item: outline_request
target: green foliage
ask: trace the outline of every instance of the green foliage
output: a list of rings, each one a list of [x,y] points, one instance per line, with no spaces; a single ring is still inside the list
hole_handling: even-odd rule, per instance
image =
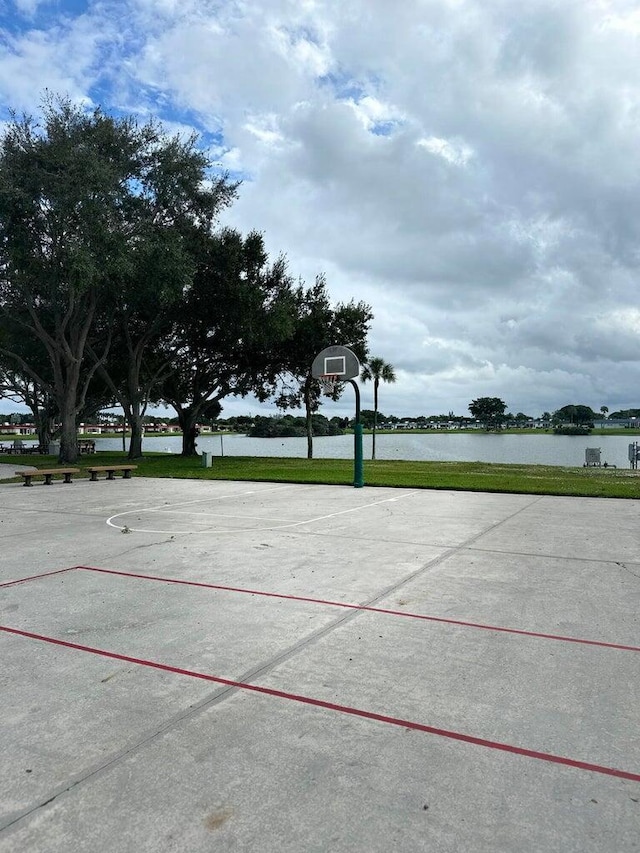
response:
[[[307,423],[305,417],[286,415],[281,416],[269,417],[257,416],[249,432],[249,436],[254,437],[278,438],[285,437],[305,437],[307,433]],[[327,436],[344,434],[339,419],[328,420],[325,416],[315,413],[312,417],[312,430],[314,436]]]
[[[580,436],[590,435],[591,431],[591,428],[587,426],[569,425],[559,425],[559,426],[554,427],[553,433],[557,435]]]
[[[387,383],[395,383],[396,379],[395,370],[392,365],[384,361],[383,358],[375,357],[369,359],[363,367],[361,374],[361,378],[363,382],[374,381],[378,386],[381,381]]]
[[[222,411],[222,407],[219,400],[213,400],[203,406],[200,414],[202,419],[209,422],[216,421],[219,417]]]
[[[211,419],[224,396],[253,392],[261,401],[272,395],[284,375],[294,376],[292,396],[282,396],[284,408],[304,396],[309,415],[319,406],[319,388],[310,386],[309,367],[317,350],[337,340],[353,349],[361,360],[366,357],[366,338],[372,315],[369,306],[355,301],[331,306],[321,277],[312,290],[294,289],[283,257],[270,264],[261,234],[243,236],[230,228],[211,234],[218,212],[235,198],[237,185],[210,173],[208,157],[197,146],[196,138],[167,137],[156,121],[140,125],[132,118],[114,118],[98,108],[90,112],[54,96],[45,99],[41,120],[12,117],[0,140],[0,389],[48,415],[56,410],[62,422],[62,457],[68,463],[76,458],[76,420],[118,400],[131,427],[131,454],[141,453],[142,418],[148,402],[167,402],[175,408],[185,437],[184,454],[195,453],[194,436],[196,419]],[[315,423],[315,432],[330,428]]]
[[[133,118],[113,118],[98,108],[88,113],[66,100],[50,96],[44,100],[41,123],[29,117],[12,118],[0,141],[0,312],[20,328],[22,335],[38,343],[46,355],[46,369],[3,340],[2,353],[56,400],[62,422],[62,457],[71,462],[76,455],[75,428],[95,372],[104,364],[116,324],[120,333],[118,352],[125,360],[135,354],[137,361],[167,302],[176,297],[190,269],[182,244],[182,234],[195,227],[209,227],[216,212],[234,196],[235,188],[225,177],[206,182],[208,157],[196,148],[195,139],[167,139],[155,121],[140,126]]]
[[[360,420],[364,429],[373,429],[374,423],[387,422],[387,421],[392,422],[393,419],[379,412],[376,413],[374,410],[366,409],[362,409],[360,413]]]
[[[359,360],[365,360],[367,353],[367,336],[372,316],[371,307],[362,302],[355,302],[331,304],[324,276],[319,275],[313,286],[307,288],[301,283],[295,292],[296,306],[296,321],[292,335],[283,341],[283,351],[284,369],[279,393],[276,398],[276,404],[283,409],[304,405],[308,412],[315,412],[320,405],[321,395],[319,383],[312,379],[310,372],[314,357],[325,348],[337,343],[351,349]],[[338,399],[344,386],[339,385],[332,399]]]
[[[261,437],[265,438],[286,437],[304,437],[306,433],[306,423],[305,418],[287,415],[279,417],[268,417],[260,416],[256,417],[253,425],[248,433],[250,437]]]
[[[471,414],[482,423],[487,431],[500,428],[505,418],[506,403],[499,398],[493,397],[484,397],[472,401],[468,407]]]
[[[376,459],[376,435],[378,415],[378,403],[379,385],[381,381],[387,383],[395,383],[396,379],[395,371],[392,365],[386,362],[381,357],[375,357],[369,359],[362,369],[361,378],[363,382],[373,381],[374,387],[374,414],[372,427],[373,431],[372,444],[372,459]]]
[[[253,423],[254,417],[241,415],[229,418],[226,423],[232,429],[239,432],[245,432],[250,429],[250,428]]]
[[[621,420],[635,418],[640,418],[640,408],[631,408],[633,409],[621,410],[615,411],[609,415],[609,419],[619,419]]]
[[[262,235],[253,232],[244,237],[234,229],[224,229],[215,234],[193,233],[191,243],[195,272],[173,313],[174,319],[171,332],[164,337],[157,351],[157,357],[169,365],[157,395],[176,410],[183,435],[187,436],[210,402],[218,401],[231,394],[243,395],[252,391],[261,399],[266,398],[283,367],[283,341],[293,334],[296,317],[292,285],[283,257],[270,264]],[[188,455],[195,452],[194,446],[185,444],[182,452]]]
[[[563,407],[554,412],[552,419],[554,424],[572,424],[577,426],[591,424],[593,427],[593,422],[597,417],[596,413],[588,406],[579,404],[571,404]]]
[[[323,276],[318,276],[313,286],[308,289],[301,283],[295,292],[296,318],[292,334],[282,342],[283,371],[278,378],[278,387],[275,404],[282,409],[304,406],[307,420],[307,454],[310,459],[313,455],[311,415],[318,410],[321,402],[321,386],[311,375],[311,367],[314,357],[326,347],[338,343],[351,349],[360,360],[365,360],[367,352],[367,336],[372,316],[371,307],[362,302],[339,303],[332,307]],[[331,396],[336,401],[344,391],[344,384],[339,383]]]

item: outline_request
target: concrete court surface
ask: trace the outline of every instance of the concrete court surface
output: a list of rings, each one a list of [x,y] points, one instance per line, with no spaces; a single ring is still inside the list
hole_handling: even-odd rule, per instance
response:
[[[135,478],[130,481],[0,485],[0,852],[45,853],[84,851],[484,851],[637,851],[640,845],[640,599],[640,502],[455,492]]]

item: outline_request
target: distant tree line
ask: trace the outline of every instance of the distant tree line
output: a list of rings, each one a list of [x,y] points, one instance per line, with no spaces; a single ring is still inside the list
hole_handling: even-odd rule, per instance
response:
[[[607,416],[610,419],[623,419],[640,418],[640,408],[633,409],[621,410],[615,411]]]
[[[582,435],[587,434],[594,426],[595,420],[606,416],[609,408],[603,405],[600,409],[600,415],[596,414],[591,407],[581,404],[569,404],[551,413],[545,411],[540,419],[553,427],[556,433]],[[535,419],[521,412],[514,415],[506,412],[506,403],[499,398],[491,397],[484,397],[472,401],[469,405],[469,412],[488,430],[498,430],[511,425],[522,425]],[[640,411],[634,409],[612,413],[608,419],[628,418],[637,416],[632,413]]]
[[[288,415],[271,417],[256,416],[247,434],[251,437],[277,438],[282,437],[307,437],[307,417]],[[313,436],[332,436],[344,434],[345,428],[349,426],[349,418],[334,417],[329,420],[324,415],[317,413],[311,415],[312,431]]]
[[[396,426],[400,424],[412,425],[419,429],[425,429],[433,424],[444,425],[469,426],[473,419],[465,416],[456,415],[452,412],[428,415],[410,416],[389,415],[369,409],[362,409],[360,414],[363,427],[372,430],[376,419],[379,427]],[[502,425],[507,428],[513,426],[521,427],[537,421],[556,426],[563,424],[571,425],[572,407],[564,407],[551,414],[545,411],[538,418],[521,412],[515,413],[505,412]],[[248,433],[260,416],[240,415],[226,418],[216,416],[212,418],[202,418],[199,422],[217,430],[225,430]],[[142,419],[143,425],[158,425],[179,426],[178,416],[157,416],[145,414]],[[4,416],[0,415],[0,421],[18,425],[33,423],[33,415],[28,413],[14,412]],[[121,424],[126,420],[121,414],[96,412],[94,420],[97,425],[108,423]],[[640,409],[616,410],[608,416],[608,420],[629,420],[634,418],[640,419]],[[353,419],[333,417],[327,423],[338,424],[344,430],[351,426]],[[322,415],[313,414],[311,423],[316,424],[316,416],[321,424],[327,419]],[[591,410],[592,417],[584,423],[590,424],[598,416]],[[290,423],[291,416],[279,417],[285,423]],[[317,431],[314,426],[313,435],[323,435],[327,433]],[[267,421],[278,420],[279,415],[272,418],[260,418]],[[295,417],[296,427],[300,428],[300,417]]]

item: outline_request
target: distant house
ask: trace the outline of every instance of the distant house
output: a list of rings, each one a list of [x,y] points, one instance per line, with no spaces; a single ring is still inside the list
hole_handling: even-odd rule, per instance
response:
[[[620,419],[600,418],[598,419],[593,419],[594,427],[598,429],[629,428],[638,424],[638,418]]]
[[[14,435],[31,435],[36,434],[37,431],[34,425],[30,424],[13,424],[5,423],[0,427],[0,431],[5,434]]]

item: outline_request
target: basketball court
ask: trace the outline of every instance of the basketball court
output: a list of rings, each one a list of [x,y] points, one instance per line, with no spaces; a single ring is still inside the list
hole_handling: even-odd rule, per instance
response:
[[[276,851],[636,851],[640,827],[640,629],[639,502],[439,491],[134,478],[129,480],[0,486],[0,630],[2,715],[0,793],[0,851]]]

